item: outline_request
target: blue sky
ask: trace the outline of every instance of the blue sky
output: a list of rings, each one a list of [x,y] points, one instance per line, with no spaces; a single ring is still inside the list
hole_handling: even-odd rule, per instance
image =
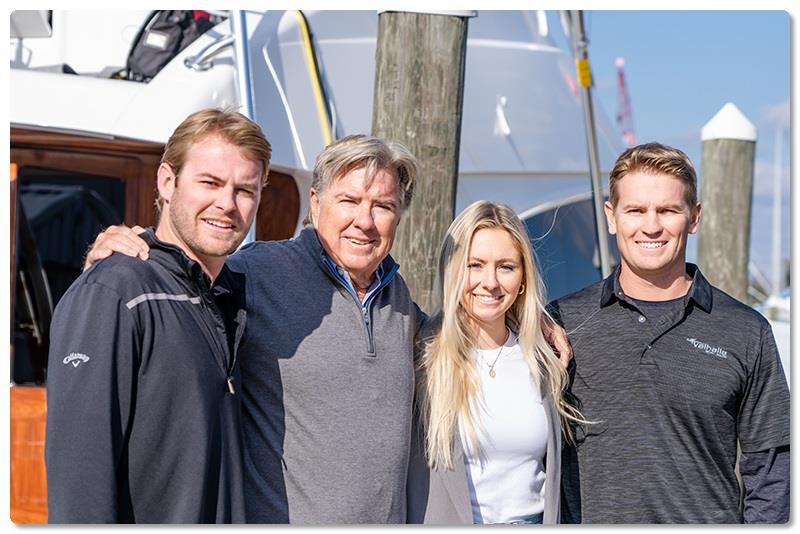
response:
[[[726,102],[733,102],[757,128],[756,156],[751,241],[751,259],[769,278],[771,269],[772,217],[772,197],[776,128],[782,127],[782,151],[783,209],[782,255],[788,259],[790,251],[789,221],[790,91],[790,15],[784,11],[584,11],[584,18],[589,44],[589,55],[595,82],[595,95],[611,120],[617,112],[617,88],[615,58],[625,57],[625,72],[633,113],[634,126],[639,142],[658,141],[680,148],[688,154],[700,172],[702,147],[700,130]],[[559,45],[567,46],[559,25],[553,35]],[[551,25],[557,24],[557,17],[551,12]]]

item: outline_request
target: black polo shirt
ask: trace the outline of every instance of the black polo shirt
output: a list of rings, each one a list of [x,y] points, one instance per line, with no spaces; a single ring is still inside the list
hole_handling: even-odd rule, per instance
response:
[[[566,330],[575,355],[570,369],[572,394],[586,419],[597,422],[577,431],[577,447],[566,446],[562,458],[562,522],[607,523],[712,523],[741,522],[739,487],[734,470],[738,439],[744,452],[760,451],[789,444],[789,392],[769,323],[757,312],[709,284],[696,266],[687,263],[687,272],[694,280],[682,304],[651,322],[619,286],[619,267],[609,278],[550,304],[552,313]]]

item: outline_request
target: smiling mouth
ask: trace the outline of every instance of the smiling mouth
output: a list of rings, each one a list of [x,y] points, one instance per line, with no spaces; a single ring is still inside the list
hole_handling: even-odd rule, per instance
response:
[[[502,300],[503,296],[494,297],[490,295],[481,295],[473,294],[473,298],[474,298],[481,303],[486,304],[496,304]]]
[[[373,244],[373,240],[362,240],[351,238],[345,238],[352,244],[358,246],[365,246]]]
[[[236,227],[232,224],[227,222],[211,219],[203,219],[203,223],[204,222],[215,229],[225,231],[232,230]]]
[[[660,248],[666,245],[667,241],[657,241],[649,242],[637,241],[636,244],[641,248],[648,250],[652,250]]]

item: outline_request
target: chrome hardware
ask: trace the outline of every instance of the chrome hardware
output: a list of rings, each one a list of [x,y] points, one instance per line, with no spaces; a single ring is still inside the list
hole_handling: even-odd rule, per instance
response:
[[[234,43],[234,35],[227,35],[220,37],[208,45],[195,56],[191,57],[187,57],[183,62],[186,67],[196,71],[205,71],[210,69],[213,65],[212,57],[228,46]]]

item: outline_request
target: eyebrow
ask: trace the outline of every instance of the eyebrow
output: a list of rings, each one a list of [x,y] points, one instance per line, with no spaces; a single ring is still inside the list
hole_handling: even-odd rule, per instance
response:
[[[375,199],[375,203],[388,204],[395,206],[399,205],[397,199],[396,199],[389,196],[385,197],[380,197]],[[361,200],[363,197],[360,195],[347,192],[341,192],[337,194],[336,193],[335,198],[344,198],[354,200]]]
[[[377,204],[378,203],[390,205],[395,207],[399,204],[395,198],[391,198],[387,197],[388,198],[380,198],[376,199]]]
[[[647,208],[649,207],[648,203],[642,202],[631,202],[629,203],[620,203],[619,205],[622,209],[639,208]],[[681,202],[676,204],[666,204],[653,206],[657,209],[673,209],[682,210],[686,208]]]
[[[501,258],[497,260],[497,263],[510,263],[519,264],[522,262],[517,260],[509,258]],[[479,261],[485,263],[486,263],[486,260],[482,258],[475,256],[470,256],[467,261]]]

